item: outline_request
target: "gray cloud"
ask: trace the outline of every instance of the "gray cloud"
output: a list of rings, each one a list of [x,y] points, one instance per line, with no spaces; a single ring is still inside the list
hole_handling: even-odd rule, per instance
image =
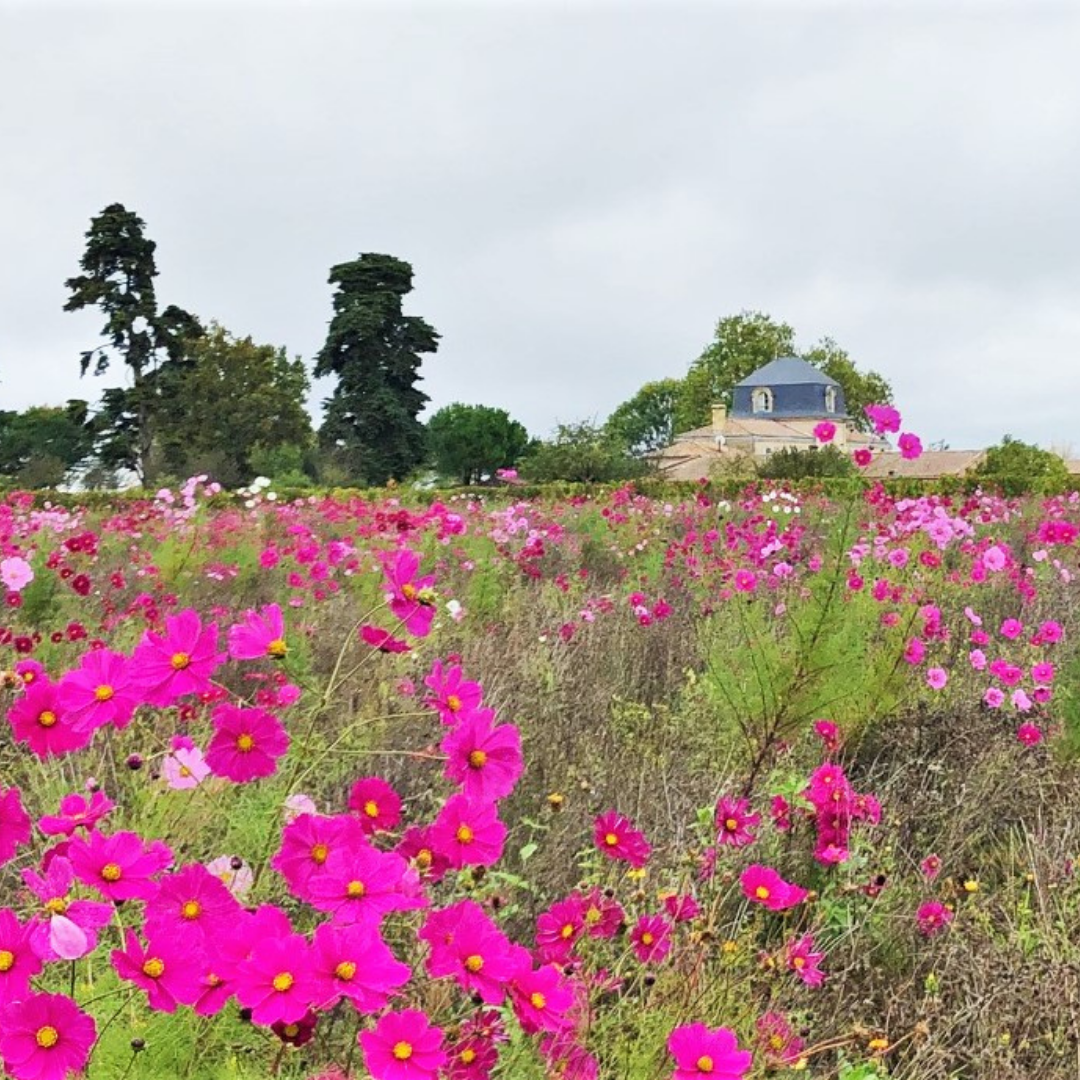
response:
[[[60,311],[90,217],[112,200],[138,210],[158,245],[160,298],[311,358],[321,343],[330,311],[327,268],[362,251],[388,251],[414,263],[417,287],[410,304],[444,334],[441,352],[425,366],[425,387],[435,406],[457,399],[503,405],[539,434],[561,421],[606,413],[647,379],[680,374],[707,341],[718,316],[752,306],[795,324],[806,346],[825,333],[892,380],[909,425],[926,438],[979,446],[1007,432],[1042,442],[1080,440],[1073,403],[1080,392],[1080,318],[1072,301],[1080,288],[1080,83],[1075,79],[1080,13],[1065,7],[913,5],[868,11],[857,7],[619,4],[185,6],[4,6],[0,3],[0,404],[8,408],[99,393],[101,383],[77,378],[77,351],[95,342],[100,319]]]

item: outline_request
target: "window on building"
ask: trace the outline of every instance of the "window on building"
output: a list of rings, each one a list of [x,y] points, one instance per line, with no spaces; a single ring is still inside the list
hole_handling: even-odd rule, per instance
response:
[[[759,388],[753,391],[752,402],[752,408],[754,413],[767,413],[773,411],[773,398],[772,391],[767,388]]]
[[[825,391],[825,408],[828,413],[834,413],[836,410],[836,392],[834,387],[828,386]]]

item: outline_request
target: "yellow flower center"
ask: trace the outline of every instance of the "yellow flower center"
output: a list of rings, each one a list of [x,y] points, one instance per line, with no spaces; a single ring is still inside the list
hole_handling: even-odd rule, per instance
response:
[[[613,847],[617,846],[619,842],[619,838],[617,834],[610,832],[604,836],[604,842],[606,846]]]
[[[178,652],[172,655],[170,663],[172,667],[175,671],[182,671],[191,665],[191,656],[185,652]]]
[[[415,586],[410,583],[407,583],[401,587],[402,594],[406,599],[411,601],[416,599],[418,592]]]
[[[763,901],[768,899],[770,895],[769,889],[762,885],[755,888],[755,897],[758,899]]]
[[[325,863],[328,857],[329,850],[326,844],[320,843],[316,843],[311,849],[311,858],[316,864],[321,865]]]
[[[462,707],[462,702],[460,697],[455,694],[450,694],[447,698],[446,703],[448,710],[452,712],[458,712]]]
[[[287,643],[281,638],[270,641],[266,648],[267,655],[276,658],[282,658],[287,654],[288,650]]]
[[[430,849],[421,849],[416,856],[416,865],[422,869],[426,869],[431,866],[433,859],[433,855]]]
[[[480,769],[486,764],[487,758],[486,752],[480,749],[475,749],[469,754],[468,761],[470,767],[474,769]]]
[[[354,978],[357,968],[356,962],[348,961],[343,961],[336,966],[334,973],[336,978],[343,981],[349,981]]]
[[[590,906],[586,912],[584,918],[585,922],[590,925],[596,925],[601,921],[602,913],[596,906]]]
[[[57,897],[46,901],[45,906],[46,910],[55,915],[64,915],[68,907],[68,902],[63,898]]]
[[[50,728],[56,724],[58,719],[55,713],[50,710],[45,710],[40,713],[38,717],[38,725],[44,728]]]
[[[246,753],[251,751],[254,746],[254,738],[248,733],[243,733],[236,739],[236,748],[241,752]]]
[[[295,1038],[299,1033],[299,1025],[295,1024],[290,1024],[285,1026],[284,1031],[284,1035],[288,1038]]]
[[[562,926],[560,930],[560,936],[563,940],[567,940],[573,937],[575,930],[574,924],[567,923]]]
[[[462,1050],[459,1056],[459,1060],[466,1065],[470,1064],[475,1060],[477,1055],[475,1050],[471,1047],[467,1047]]]
[[[655,940],[654,935],[650,932],[646,931],[641,936],[641,943],[646,946],[651,946]]]
[[[530,996],[529,1000],[532,1007],[538,1010],[544,1009],[546,1005],[546,998],[541,992],[533,992]]]
[[[50,1049],[56,1046],[59,1041],[59,1033],[54,1027],[47,1025],[38,1029],[35,1035],[35,1040],[38,1047],[42,1049]]]
[[[182,917],[186,920],[193,920],[198,918],[201,913],[201,905],[195,900],[190,900],[182,906],[181,911]]]
[[[794,957],[792,962],[793,966],[796,970],[802,970],[806,963],[805,957],[800,956]]]
[[[280,993],[287,992],[294,984],[294,976],[290,973],[284,972],[276,975],[272,981],[272,986],[274,990]]]
[[[190,769],[185,765],[181,765],[179,769],[179,776],[182,778],[189,778],[193,775]]]
[[[222,978],[215,973],[211,972],[206,977],[206,982],[209,987],[214,988],[220,986],[222,982]]]
[[[714,1061],[709,1055],[703,1055],[696,1061],[696,1066],[699,1072],[707,1074],[713,1072]]]
[[[98,702],[106,702],[112,699],[115,693],[114,688],[109,685],[104,684],[98,686],[95,690],[95,697]]]
[[[729,832],[735,832],[738,828],[738,820],[730,817],[725,820],[724,825]]]
[[[356,899],[361,898],[365,895],[366,890],[363,882],[358,880],[351,880],[346,887],[346,895],[350,898]]]
[[[379,809],[377,803],[373,800],[369,800],[364,803],[363,809],[364,815],[375,820],[379,815]]]
[[[146,960],[142,966],[142,970],[144,974],[153,979],[157,979],[161,977],[165,970],[165,963],[159,958],[151,958]]]
[[[467,957],[464,963],[465,968],[470,972],[475,974],[481,971],[484,965],[483,958],[479,955],[474,954]]]
[[[101,878],[107,882],[113,883],[120,880],[122,873],[122,869],[118,864],[112,863],[108,863],[102,867],[100,874]]]
[[[456,831],[456,839],[459,843],[464,844],[471,843],[474,839],[474,832],[467,824],[461,824]]]
[[[778,1051],[784,1048],[785,1044],[785,1041],[783,1037],[777,1033],[774,1033],[769,1040],[769,1044],[772,1049]]]
[[[400,1041],[392,1047],[392,1054],[395,1059],[399,1061],[406,1061],[410,1059],[413,1054],[413,1049],[412,1045],[404,1041]]]
[[[9,971],[13,968],[15,961],[15,956],[11,951],[5,950],[0,950],[0,973],[5,973]]]

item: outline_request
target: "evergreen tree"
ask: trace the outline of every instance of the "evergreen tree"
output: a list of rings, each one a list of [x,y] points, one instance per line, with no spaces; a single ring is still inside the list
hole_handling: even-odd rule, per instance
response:
[[[110,205],[92,219],[80,265],[83,273],[65,281],[70,294],[63,310],[72,311],[98,306],[107,317],[102,332],[109,344],[92,348],[81,353],[81,373],[104,374],[111,362],[110,348],[121,356],[129,371],[131,386],[107,391],[103,410],[99,413],[98,428],[107,445],[105,455],[112,463],[135,469],[141,480],[146,481],[153,438],[153,417],[155,409],[155,373],[162,364],[183,364],[185,341],[203,332],[197,318],[172,304],[159,313],[153,280],[157,274],[154,242],[145,236],[143,220],[119,203]]]
[[[439,335],[423,318],[402,314],[402,299],[412,290],[412,266],[389,255],[366,253],[356,260],[333,267],[328,281],[337,287],[333,300],[334,313],[325,344],[315,360],[315,377],[334,375],[338,382],[329,400],[320,434],[325,445],[337,447],[344,463],[353,475],[369,484],[382,485],[392,478],[402,479],[424,460],[426,431],[418,416],[429,398],[417,387],[423,355],[437,351]]]
[[[505,410],[486,406],[455,403],[441,409],[430,418],[427,427],[429,445],[435,468],[441,476],[455,479],[466,485],[494,475],[499,468],[509,468],[516,464],[529,445],[529,436],[523,425],[511,418]]]

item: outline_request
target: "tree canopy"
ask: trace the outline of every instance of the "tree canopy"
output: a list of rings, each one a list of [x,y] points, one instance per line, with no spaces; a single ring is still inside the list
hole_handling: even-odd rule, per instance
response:
[[[434,466],[443,477],[452,477],[466,485],[480,481],[485,476],[493,476],[497,469],[513,467],[529,445],[529,436],[523,425],[512,419],[505,410],[486,406],[455,403],[438,410],[427,423],[428,442]]]
[[[647,463],[630,455],[623,446],[605,429],[588,422],[558,426],[554,439],[537,444],[522,460],[519,470],[524,478],[539,482],[561,480],[577,482],[604,482],[635,478],[650,471]]]
[[[32,407],[22,412],[0,411],[0,474],[21,486],[34,488],[59,485],[70,470],[87,459],[93,449],[93,432],[88,425],[89,407],[85,401],[71,400],[64,406],[42,406]]]
[[[1057,490],[1063,488],[1069,480],[1068,468],[1064,460],[1056,453],[1005,435],[1000,443],[988,449],[984,458],[971,472],[974,477],[1010,496],[1045,490]]]

